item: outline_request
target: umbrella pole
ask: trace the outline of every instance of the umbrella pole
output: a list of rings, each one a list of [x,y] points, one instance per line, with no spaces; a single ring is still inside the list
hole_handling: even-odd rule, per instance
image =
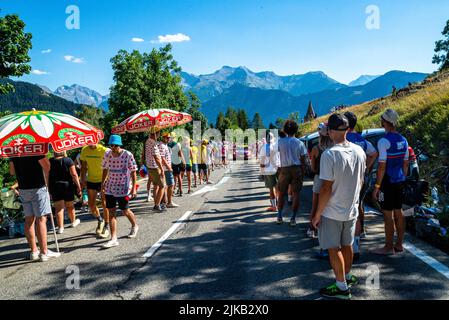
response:
[[[58,240],[55,228],[53,213],[51,212],[50,214],[51,218],[51,222],[53,230],[54,237],[57,251],[59,254],[60,250],[59,247]]]
[[[58,253],[60,252],[57,235],[56,233],[54,219],[52,209],[50,212],[51,221],[53,232],[54,237],[57,251]],[[46,190],[49,197],[50,200],[50,195],[48,187],[48,182],[46,181]],[[45,181],[46,179],[45,176],[46,177],[44,172],[43,171],[44,176]]]

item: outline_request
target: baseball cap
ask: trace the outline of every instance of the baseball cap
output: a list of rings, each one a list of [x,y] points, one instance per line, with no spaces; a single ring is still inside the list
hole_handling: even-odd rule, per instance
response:
[[[381,119],[382,119],[390,123],[395,126],[397,126],[399,118],[399,116],[397,112],[395,110],[391,109],[388,109],[382,114]]]
[[[323,123],[320,123],[317,130],[321,136],[328,136],[328,127],[325,123],[321,122]]]
[[[328,122],[328,126],[330,130],[339,131],[346,131],[349,127],[349,122],[347,118],[342,114],[332,114],[329,118]]]
[[[122,140],[121,136],[117,135],[111,135],[109,139],[109,145],[113,145],[122,146]]]

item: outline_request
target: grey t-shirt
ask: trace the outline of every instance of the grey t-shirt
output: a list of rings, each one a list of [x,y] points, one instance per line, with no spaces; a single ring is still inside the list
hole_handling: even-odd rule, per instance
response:
[[[281,167],[286,167],[297,166],[301,165],[301,159],[300,161],[301,156],[307,156],[308,152],[303,142],[298,139],[294,137],[286,137],[278,140],[278,146],[280,157],[280,163]]]
[[[360,146],[349,142],[342,144],[337,144],[323,153],[320,163],[320,179],[333,182],[332,193],[331,197],[322,215],[327,218],[342,221],[349,221],[357,218],[358,214],[359,197],[364,177],[364,173],[366,169],[366,155],[364,151]]]

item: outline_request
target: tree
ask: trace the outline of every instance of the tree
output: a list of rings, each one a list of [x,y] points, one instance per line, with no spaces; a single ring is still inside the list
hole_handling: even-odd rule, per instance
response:
[[[291,120],[295,121],[298,124],[302,123],[301,122],[300,116],[299,112],[293,112],[288,115],[288,119]]]
[[[231,124],[232,127],[233,125],[238,126],[238,118],[237,113],[232,107],[228,107],[227,111],[226,112],[226,118],[230,120]]]
[[[83,105],[80,111],[75,111],[75,116],[81,120],[82,120],[96,127],[97,128],[101,128],[102,126],[102,120],[104,117],[104,112],[102,109],[95,107]]]
[[[239,127],[243,130],[249,129],[248,128],[249,126],[249,122],[247,114],[245,110],[243,109],[239,109],[237,113],[238,123],[237,123]]]
[[[0,17],[0,79],[7,78],[12,76],[19,77],[30,72],[32,68],[28,64],[31,60],[27,52],[32,48],[31,38],[32,40],[32,34],[24,32],[25,24],[17,15],[7,15],[4,17]],[[14,91],[14,87],[10,84],[6,83],[7,84],[0,84],[0,94],[5,94]]]
[[[281,118],[277,118],[275,122],[275,126],[280,130],[282,130],[285,122],[285,119]]]
[[[255,129],[253,130],[265,129],[264,122],[263,124],[262,118],[258,112],[256,112],[251,123],[251,128]]]
[[[223,135],[225,134],[225,130],[227,129],[225,126],[225,118],[223,113],[221,112],[219,112],[219,113],[216,120],[216,124],[215,126],[221,133]]]
[[[439,64],[440,66],[440,70],[446,69],[449,68],[449,20],[448,20],[442,34],[445,38],[446,39],[442,40],[436,41],[434,50],[435,54],[432,61],[433,64]]]
[[[111,59],[112,67],[114,71],[114,84],[111,88],[110,97],[108,102],[110,110],[105,118],[104,124],[107,131],[114,126],[128,117],[141,111],[149,109],[168,108],[179,111],[187,112],[189,107],[189,102],[188,97],[184,94],[180,74],[181,68],[179,68],[171,53],[172,46],[169,44],[161,49],[154,49],[149,53],[141,53],[135,50],[130,53],[124,50],[120,50],[117,55]],[[140,154],[146,135],[144,134],[123,135],[123,142],[127,149],[136,154]],[[193,108],[197,107],[196,103]]]
[[[201,105],[201,103],[197,95],[195,94],[191,91],[190,90],[187,94],[188,96],[189,106],[186,112],[192,115],[193,121],[200,121],[202,130],[206,129],[208,126],[208,121],[204,114],[200,111]],[[193,131],[193,123],[189,123],[185,125],[186,130],[190,132],[192,135]]]

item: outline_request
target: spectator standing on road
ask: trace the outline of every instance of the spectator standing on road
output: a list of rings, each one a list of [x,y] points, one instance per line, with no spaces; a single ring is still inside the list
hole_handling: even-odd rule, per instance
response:
[[[195,144],[194,146],[193,140],[191,140],[190,143],[192,154],[192,171],[194,179],[194,183],[193,188],[197,188],[198,181],[199,177],[198,160],[198,148]]]
[[[373,252],[382,255],[392,255],[396,253],[403,252],[403,243],[405,231],[405,220],[402,209],[404,184],[408,172],[409,158],[408,142],[402,135],[398,133],[396,128],[398,124],[399,116],[395,110],[391,109],[387,109],[381,117],[381,122],[386,132],[385,137],[379,140],[378,144],[379,156],[379,164],[377,174],[377,181],[373,195],[374,199],[379,200],[383,212],[385,225],[385,246]],[[394,234],[395,228],[397,235],[396,244],[394,244]]]
[[[355,239],[353,245],[354,255],[354,259],[358,260],[360,256],[360,239],[362,234],[365,234],[364,215],[364,200],[369,189],[370,178],[372,169],[376,160],[378,156],[378,152],[371,143],[362,137],[363,136],[354,130],[357,124],[357,116],[353,113],[348,111],[343,114],[348,119],[349,125],[349,130],[347,134],[347,140],[350,142],[358,145],[362,148],[366,155],[366,171],[364,177],[364,183],[360,194],[359,205],[359,213],[356,228]]]
[[[349,126],[347,118],[340,114],[333,114],[328,120],[329,134],[335,145],[324,152],[320,162],[320,177],[322,181],[317,212],[312,221],[312,226],[319,229],[319,241],[321,248],[328,250],[330,262],[336,278],[336,283],[321,289],[320,294],[326,297],[345,299],[351,299],[350,287],[358,283],[357,278],[350,273],[353,259],[352,245],[354,240],[358,209],[359,195],[362,187],[364,175],[366,168],[366,156],[362,148],[347,141],[346,136]]]
[[[146,155],[145,154],[146,166],[147,166],[149,179],[151,178],[154,186],[154,205],[153,210],[157,212],[162,212],[165,210],[161,207],[161,203],[164,196],[165,190],[165,175],[160,150],[157,141],[159,133],[150,133],[145,145],[145,149]]]
[[[212,184],[209,180],[209,155],[208,144],[208,140],[204,139],[200,147],[199,154],[198,164],[200,176],[200,186],[203,182],[207,184]]]
[[[292,196],[292,206],[293,214],[290,221],[290,226],[296,226],[296,216],[298,212],[300,203],[300,192],[302,188],[305,169],[305,157],[308,155],[307,150],[303,142],[296,138],[295,135],[298,131],[298,124],[292,120],[286,120],[283,131],[288,136],[278,141],[278,148],[280,156],[280,166],[281,164],[279,179],[278,217],[276,222],[279,224],[283,223],[282,212],[285,200],[284,197],[288,192],[289,186],[291,186]]]
[[[165,182],[166,186],[164,194],[164,203],[161,209],[170,208],[175,208],[180,206],[172,202],[173,196],[173,191],[175,182],[174,179],[173,171],[171,163],[171,156],[170,149],[167,144],[169,143],[170,137],[170,133],[165,133],[163,136],[163,141],[158,144],[161,156],[161,160],[164,168]]]
[[[260,162],[261,174],[263,177],[265,185],[269,190],[270,194],[270,207],[266,210],[272,212],[277,212],[277,195],[276,188],[278,181],[278,169],[280,166],[280,159],[278,149],[274,135],[270,132],[267,137],[267,143],[261,148],[260,155]]]
[[[319,177],[320,173],[320,160],[322,155],[325,151],[333,146],[333,143],[328,133],[328,126],[324,123],[320,123],[318,127],[319,138],[319,142],[317,146],[313,147],[310,155],[311,159],[311,168],[314,175],[312,206],[310,218],[311,222],[317,210],[318,203],[320,190],[321,189],[322,181]],[[309,234],[313,237],[316,231],[312,226],[309,230]]]
[[[183,142],[182,150],[184,159],[185,161],[185,168],[187,177],[188,189],[187,193],[189,194],[191,193],[192,179],[192,160],[193,156],[192,151],[190,145],[190,138],[188,137],[184,137]]]
[[[9,166],[10,174],[17,177],[20,198],[23,208],[25,219],[25,234],[31,251],[29,259],[33,261],[39,260],[44,262],[51,258],[60,256],[60,253],[53,252],[47,248],[47,215],[51,214],[51,206],[49,194],[47,190],[46,183],[49,179],[50,163],[48,159],[44,156],[36,156],[32,157],[22,157],[10,159]],[[36,234],[39,245],[39,251],[36,245]]]
[[[137,173],[138,167],[133,155],[129,151],[122,149],[122,141],[121,136],[115,135],[110,135],[109,144],[111,150],[106,153],[102,161],[103,172],[102,183],[103,187],[102,191],[106,199],[106,205],[109,211],[109,221],[111,229],[111,240],[104,245],[105,248],[110,248],[119,245],[117,238],[117,230],[116,209],[117,205],[122,212],[128,219],[132,226],[128,238],[135,238],[139,228],[136,222],[135,216],[129,207],[129,201],[137,196]]]
[[[168,145],[171,150],[171,160],[173,172],[175,180],[175,189],[178,188],[177,195],[183,197],[183,188],[181,176],[181,173],[185,171],[185,161],[182,150],[181,143],[176,142],[176,137],[172,134],[172,141]]]
[[[82,191],[78,175],[76,171],[75,163],[67,156],[65,152],[59,153],[54,152],[54,157],[50,159],[49,186],[49,191],[54,204],[58,228],[57,234],[62,234],[64,231],[64,209],[66,209],[73,228],[78,227],[80,220],[76,219],[74,203],[75,193],[80,199],[82,196]]]
[[[99,144],[84,147],[81,152],[80,159],[82,164],[81,171],[81,183],[82,187],[87,189],[88,195],[88,205],[91,213],[98,221],[96,231],[97,237],[106,238],[109,236],[108,223],[108,213],[103,195],[101,195],[102,185],[102,168],[101,166],[104,155],[109,149]],[[103,218],[101,215],[96,203],[98,194],[100,193],[103,210]]]

